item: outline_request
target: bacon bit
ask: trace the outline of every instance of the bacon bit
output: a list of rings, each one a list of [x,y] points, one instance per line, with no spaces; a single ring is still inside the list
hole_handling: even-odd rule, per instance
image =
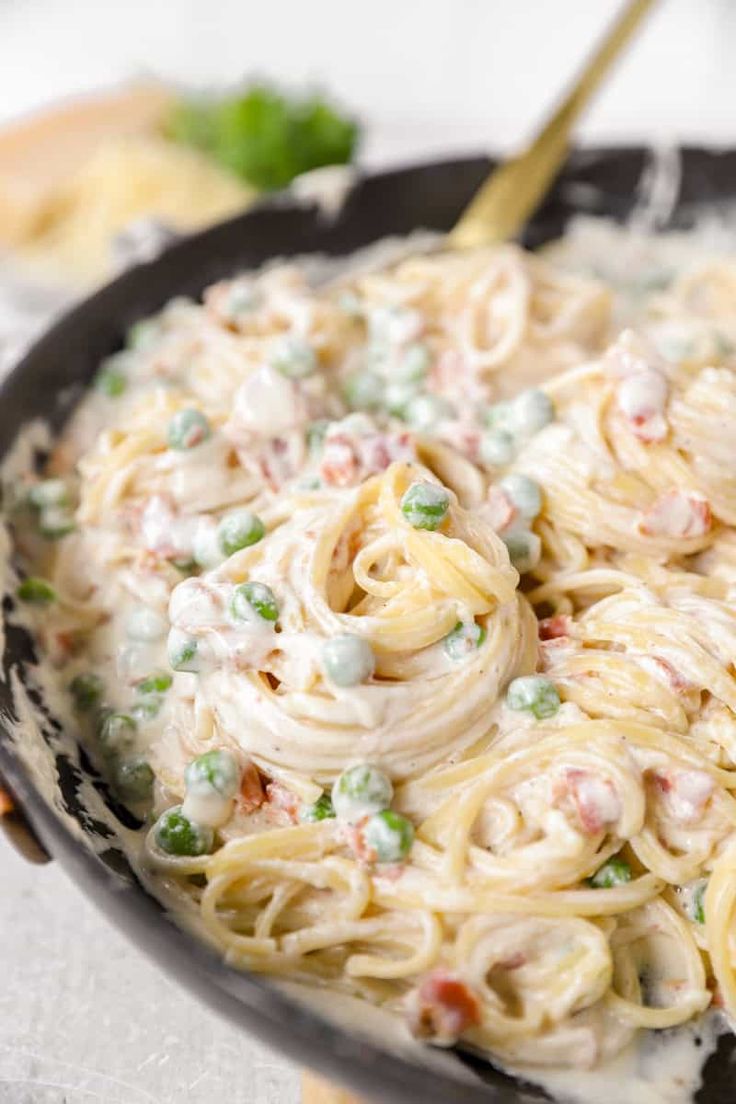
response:
[[[652,783],[665,795],[668,809],[673,818],[684,824],[693,824],[700,820],[707,804],[712,797],[715,787],[713,780],[705,771],[695,770],[680,770],[682,771],[652,772],[650,776]]]
[[[61,653],[70,656],[75,650],[77,644],[75,634],[70,630],[58,630],[55,635],[55,640],[56,646]]]
[[[415,1037],[428,1039],[440,1045],[451,1045],[470,1027],[477,1025],[481,1022],[480,1003],[470,987],[458,977],[442,969],[438,969],[424,978],[417,990],[412,993],[408,1008],[408,1016],[410,1028]]]
[[[52,665],[57,668],[62,667],[79,648],[79,639],[72,630],[49,630],[41,629],[39,633],[40,642]]]
[[[706,986],[711,992],[711,1006],[717,1008],[725,1008],[725,1002],[722,991],[718,983],[715,979],[711,978],[706,982]]]
[[[517,515],[517,510],[510,497],[499,486],[493,485],[489,489],[487,499],[487,505],[484,513],[492,528],[497,532],[501,532],[509,526],[515,519]]]
[[[279,782],[269,782],[266,787],[266,798],[272,810],[285,815],[290,823],[299,823],[299,802],[295,795]]]
[[[351,438],[346,435],[340,434],[328,438],[325,443],[319,470],[321,476],[328,485],[342,487],[351,485],[354,481],[358,470],[358,459]]]
[[[617,389],[617,400],[619,409],[629,423],[634,435],[646,443],[661,441],[667,436],[668,426],[664,412],[667,399],[668,388],[665,376],[656,369],[647,367],[642,370],[631,373],[619,382]]]
[[[345,840],[357,859],[364,864],[371,864],[376,861],[377,855],[375,850],[367,845],[363,833],[363,826],[368,818],[364,818],[358,825],[346,825],[343,830]]]
[[[296,470],[289,454],[288,442],[280,437],[273,437],[263,447],[258,458],[259,467],[270,489],[276,491],[295,475]]]
[[[712,518],[710,506],[707,500],[699,496],[673,489],[660,496],[643,515],[638,525],[639,532],[647,536],[658,536],[681,539],[704,536],[711,528]]]
[[[137,533],[146,549],[159,557],[167,559],[185,558],[188,554],[188,550],[177,546],[173,539],[175,531],[174,523],[178,513],[175,503],[169,495],[155,494],[148,499],[143,507],[134,507],[128,515],[128,520],[133,532]]]
[[[395,436],[376,433],[365,433],[356,437],[343,433],[328,434],[324,445],[319,470],[320,475],[328,485],[343,487],[354,485],[372,475],[382,472],[394,461],[414,459],[413,438],[409,433],[403,432]]]
[[[571,619],[569,615],[562,614],[558,614],[541,620],[538,627],[540,641],[546,641],[556,640],[570,636]]]
[[[672,780],[667,776],[657,772],[653,772],[650,777],[654,785],[664,793],[669,793],[672,789]]]
[[[565,771],[565,775],[568,791],[574,802],[579,819],[585,832],[590,835],[598,834],[608,825],[617,822],[621,812],[621,804],[614,788],[611,783],[581,769],[573,768]]]
[[[240,789],[238,797],[238,805],[241,812],[248,814],[254,811],[262,805],[266,799],[261,776],[252,761],[248,760],[242,774]]]
[[[0,788],[0,817],[8,816],[13,812],[15,807],[12,798],[7,790]]]

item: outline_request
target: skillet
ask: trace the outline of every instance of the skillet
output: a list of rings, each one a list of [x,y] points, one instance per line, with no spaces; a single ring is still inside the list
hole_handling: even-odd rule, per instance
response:
[[[387,1039],[366,1038],[336,1023],[265,978],[233,970],[197,938],[176,926],[159,902],[146,889],[127,860],[121,839],[136,823],[116,804],[79,745],[76,732],[64,730],[27,680],[34,658],[34,644],[15,620],[14,600],[7,593],[3,603],[6,637],[0,670],[0,771],[15,802],[22,835],[60,863],[81,888],[140,947],[205,1002],[258,1038],[297,1061],[386,1104],[441,1104],[462,1099],[465,1104],[519,1104],[548,1099],[543,1092],[471,1058],[450,1054],[437,1061],[420,1051],[402,1052]],[[335,216],[286,194],[200,234],[177,242],[157,259],[131,269],[61,318],[32,348],[0,386],[0,458],[7,452],[22,424],[40,416],[59,428],[91,379],[100,360],[119,348],[128,325],[156,311],[175,295],[198,296],[209,283],[274,257],[315,253],[339,257],[387,236],[407,234],[416,229],[448,230],[492,166],[486,157],[424,164],[359,178]],[[575,152],[548,199],[526,231],[525,244],[535,248],[561,234],[570,215],[582,211],[623,221],[639,206],[642,182],[651,177],[653,156],[643,148],[582,150]],[[736,150],[713,151],[691,147],[680,151],[678,187],[657,228],[687,227],[703,204],[716,210],[736,200]],[[705,1068],[704,1083],[694,1099],[702,1104],[733,1104],[731,1057],[736,1048],[731,1036],[723,1036]],[[39,723],[29,723],[27,707],[30,700]]]

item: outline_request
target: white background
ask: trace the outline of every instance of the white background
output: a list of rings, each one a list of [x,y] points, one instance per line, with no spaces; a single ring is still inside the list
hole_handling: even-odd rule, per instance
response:
[[[331,87],[370,125],[365,153],[370,162],[430,154],[439,150],[508,147],[525,134],[620,4],[618,0],[319,0],[0,0],[0,120],[27,111],[55,96],[113,83],[138,70],[205,86],[260,72],[292,83],[317,82]],[[659,7],[595,106],[581,133],[588,139],[651,137],[729,141],[736,139],[736,4],[731,0],[660,0]]]
[[[206,86],[260,72],[296,85],[311,81],[329,86],[368,124],[363,159],[373,165],[447,152],[507,148],[523,140],[618,5],[614,0],[374,0],[361,4],[337,0],[0,0],[0,122],[31,110],[55,97],[114,83],[138,72]],[[28,868],[0,841],[0,1104],[297,1104],[296,1071],[216,1018],[173,985],[102,920],[56,867]],[[619,139],[736,142],[736,0],[664,0],[581,129],[587,140]]]

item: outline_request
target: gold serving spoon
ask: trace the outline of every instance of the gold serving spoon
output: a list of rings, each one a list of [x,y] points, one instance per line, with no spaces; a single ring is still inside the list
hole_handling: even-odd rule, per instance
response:
[[[570,91],[526,151],[497,167],[473,198],[446,240],[447,246],[452,249],[462,249],[497,243],[514,238],[521,230],[546,194],[568,154],[572,129],[607,75],[612,65],[657,0],[630,0],[595,50]]]

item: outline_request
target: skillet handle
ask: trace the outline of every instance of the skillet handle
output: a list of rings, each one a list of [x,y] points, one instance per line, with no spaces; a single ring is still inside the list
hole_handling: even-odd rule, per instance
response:
[[[364,1098],[360,1098],[341,1088],[323,1080],[308,1071],[303,1070],[301,1080],[301,1104],[370,1104]]]
[[[15,849],[28,861],[35,864],[44,864],[50,861],[51,857],[38,839],[22,810],[20,805],[0,775],[0,829]]]

